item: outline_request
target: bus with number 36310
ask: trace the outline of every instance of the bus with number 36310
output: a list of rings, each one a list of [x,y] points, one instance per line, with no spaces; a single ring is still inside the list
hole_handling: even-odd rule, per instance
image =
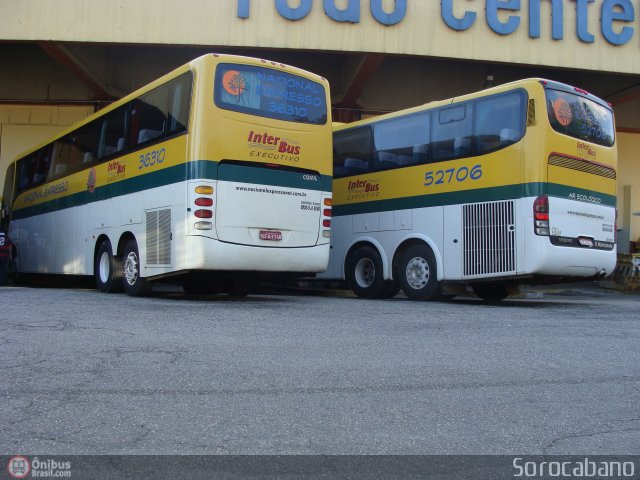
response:
[[[331,125],[328,82],[320,76],[276,62],[236,56],[211,54],[200,57],[120,100],[23,155],[8,167],[3,196],[11,215],[10,233],[16,247],[18,275],[51,274],[93,275],[98,288],[104,292],[125,291],[134,296],[149,292],[152,282],[169,278],[183,285],[187,292],[223,292],[241,295],[270,275],[299,275],[324,271],[328,261],[332,206]]]

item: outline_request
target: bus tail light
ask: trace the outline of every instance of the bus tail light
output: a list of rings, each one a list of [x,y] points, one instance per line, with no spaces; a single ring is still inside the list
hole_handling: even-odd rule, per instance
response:
[[[212,186],[202,185],[195,187],[194,192],[200,195],[212,195],[214,190]]]
[[[534,223],[534,230],[536,235],[545,236],[550,236],[549,221],[549,204],[547,195],[541,195],[536,198],[533,205]]]
[[[213,217],[213,210],[207,207],[213,207],[214,203],[214,199],[211,197],[214,193],[214,187],[210,185],[198,185],[194,187],[194,192],[199,196],[193,199],[193,204],[197,207],[204,207],[206,208],[196,208],[193,214],[197,219],[209,219]],[[194,222],[194,228],[197,230],[212,230],[213,226],[212,222],[202,221]]]
[[[213,226],[212,222],[202,221],[198,222],[196,222],[193,227],[197,230],[212,230]]]
[[[322,235],[323,238],[330,238],[330,234],[332,211],[332,198],[328,197],[323,199],[323,203],[324,207],[322,211],[322,228],[323,226]]]
[[[195,199],[195,205],[198,206],[205,207],[209,207],[213,205],[213,199],[209,198],[202,197]]]

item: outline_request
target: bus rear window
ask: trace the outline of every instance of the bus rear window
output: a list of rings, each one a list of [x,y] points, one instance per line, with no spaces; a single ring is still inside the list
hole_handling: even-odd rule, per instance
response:
[[[545,89],[547,101],[548,118],[553,129],[559,132],[581,140],[605,146],[612,146],[614,142],[614,125],[612,112],[605,107],[593,101],[579,95],[562,91],[550,89]]]
[[[246,65],[232,64],[220,64],[217,69],[215,83],[214,95],[216,105],[220,108],[270,118],[298,123],[325,124],[327,120],[327,110],[325,90],[322,84],[304,78],[277,70]]]

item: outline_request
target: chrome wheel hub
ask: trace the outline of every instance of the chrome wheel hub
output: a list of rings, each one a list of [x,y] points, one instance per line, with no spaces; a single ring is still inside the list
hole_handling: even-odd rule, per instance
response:
[[[413,257],[408,263],[406,269],[406,280],[412,289],[419,290],[426,286],[430,277],[430,270],[427,261],[421,257]]]
[[[124,264],[124,275],[125,279],[129,285],[134,285],[138,279],[139,273],[139,264],[137,256],[134,252],[130,252],[126,258]]]
[[[368,288],[373,284],[375,277],[375,266],[371,259],[367,258],[363,258],[358,261],[355,267],[355,279],[359,286],[363,288]]]

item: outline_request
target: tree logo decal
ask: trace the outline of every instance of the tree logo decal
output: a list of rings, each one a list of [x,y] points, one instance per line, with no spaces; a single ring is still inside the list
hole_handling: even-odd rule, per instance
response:
[[[243,94],[246,90],[246,81],[245,77],[241,73],[236,70],[230,70],[225,73],[223,77],[223,86],[226,92],[234,96],[239,96]]]
[[[561,125],[566,127],[572,122],[573,118],[573,113],[571,107],[565,99],[559,98],[553,102],[553,107],[556,118]]]

